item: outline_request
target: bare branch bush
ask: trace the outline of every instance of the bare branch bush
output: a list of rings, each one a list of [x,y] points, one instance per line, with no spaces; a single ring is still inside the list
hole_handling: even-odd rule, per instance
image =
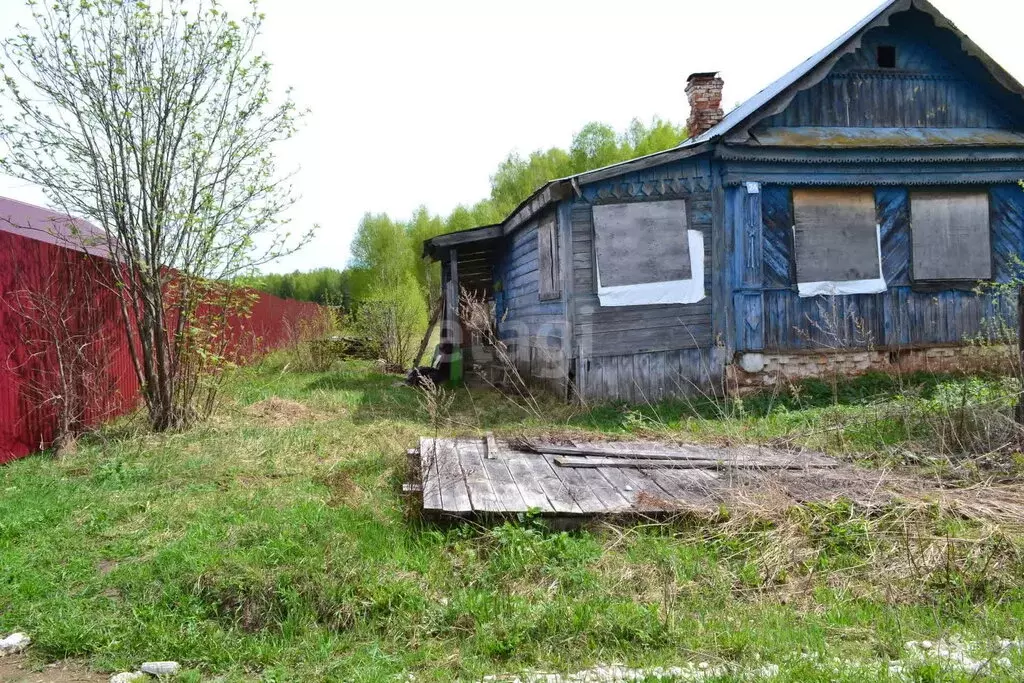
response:
[[[347,342],[334,339],[341,333],[343,326],[341,315],[336,308],[323,306],[316,316],[304,317],[296,321],[287,319],[281,322],[285,327],[285,350],[290,368],[300,372],[326,372],[347,350]]]
[[[489,303],[483,297],[463,289],[460,293],[460,316],[463,324],[473,337],[478,346],[492,354],[494,365],[502,375],[502,379],[495,381],[485,373],[481,375],[487,383],[525,413],[541,419],[545,416],[540,404],[521,372],[507,344],[498,337]]]
[[[843,358],[856,351],[875,352],[874,339],[865,321],[831,297],[827,309],[821,304],[817,318],[808,317],[809,330],[796,330],[812,345],[827,354],[827,367],[834,407],[822,432],[828,434],[839,449],[848,449],[847,434],[883,428],[901,436],[899,459],[940,457],[950,468],[961,469],[997,460],[995,453],[1014,451],[1020,447],[1024,433],[1013,419],[1014,398],[1020,383],[1020,360],[1016,351],[1016,325],[999,314],[983,321],[985,329],[977,338],[964,340],[963,348],[948,351],[954,362],[949,369],[949,376],[931,384],[927,390],[906,380],[900,360],[907,356],[898,349],[891,352],[888,374],[896,379],[900,394],[880,396],[867,411],[852,412],[839,410],[841,384],[851,378],[843,376],[842,365]],[[977,293],[991,295],[996,312],[1007,309],[999,299],[1011,296],[1015,306],[1019,283],[989,284]]]
[[[117,411],[117,392],[111,365],[114,340],[105,326],[105,315],[94,309],[101,288],[89,274],[87,264],[62,255],[41,285],[8,292],[2,300],[12,315],[20,353],[12,353],[5,361],[7,371],[19,384],[23,395],[22,400],[33,409],[33,417],[50,436],[48,442],[40,443],[40,449],[50,446],[61,452],[70,448],[78,437],[92,426]]]
[[[188,358],[198,352],[195,320],[208,282],[227,282],[306,243],[310,233],[293,239],[279,215],[293,202],[290,183],[276,172],[275,145],[294,134],[300,114],[289,97],[275,104],[270,90],[270,63],[254,48],[264,20],[254,1],[248,14],[229,16],[216,0],[168,0],[154,5],[116,0],[56,0],[28,3],[33,22],[3,42],[0,168],[5,172],[41,187],[53,205],[68,214],[84,217],[102,227],[102,233],[80,237],[95,240],[114,264],[112,284],[152,428],[161,430],[185,427],[204,412],[200,382],[187,373]]]

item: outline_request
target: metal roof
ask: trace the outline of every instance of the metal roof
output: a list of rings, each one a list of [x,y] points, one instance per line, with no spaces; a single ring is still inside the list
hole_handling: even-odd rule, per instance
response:
[[[907,2],[905,0],[888,0],[831,43],[727,114],[721,122],[701,135],[683,142],[682,147],[698,145],[725,135],[800,80],[894,5]]]
[[[104,232],[87,221],[59,212],[8,198],[0,197],[0,231],[25,237],[98,256],[107,257],[109,253]]]

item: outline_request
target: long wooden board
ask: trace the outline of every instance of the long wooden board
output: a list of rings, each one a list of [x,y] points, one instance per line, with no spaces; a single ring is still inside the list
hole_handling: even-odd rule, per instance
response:
[[[541,512],[554,512],[554,507],[544,491],[528,460],[538,456],[531,456],[515,454],[507,457],[506,463],[510,473],[517,486],[524,501],[525,507],[524,511],[537,510]]]
[[[474,508],[471,500],[463,470],[459,461],[455,442],[447,439],[439,439],[434,441],[436,454],[434,458],[433,466],[436,470],[443,511],[454,513],[466,513],[473,512]]]
[[[553,456],[555,465],[564,468],[606,468],[611,467],[635,469],[649,469],[653,468],[672,469],[697,469],[720,470],[735,469],[782,470],[830,469],[839,465],[827,464],[779,463],[752,461],[726,460],[698,460],[694,459],[672,460],[603,458],[576,456]]]
[[[583,513],[598,513],[607,511],[607,506],[592,488],[586,479],[582,477],[579,471],[571,469],[555,469],[560,480],[565,486],[569,494],[580,508]],[[549,463],[554,456],[544,456]]]
[[[439,478],[436,465],[435,448],[435,440],[431,438],[421,438],[420,443],[420,464],[424,510],[443,510],[443,504],[441,499]]]
[[[468,440],[455,440],[454,446],[458,454],[458,460],[463,470],[473,510],[483,512],[502,512],[506,511],[494,489],[483,463],[483,459],[476,447],[478,443]]]
[[[430,514],[465,518],[473,514],[517,514],[536,509],[540,514],[571,517],[634,513],[670,514],[690,506],[713,507],[739,489],[759,489],[773,481],[784,485],[796,477],[822,482],[821,496],[827,495],[828,481],[849,476],[838,462],[815,453],[794,453],[754,447],[725,448],[634,443],[610,443],[597,446],[555,446],[569,453],[600,453],[604,455],[562,455],[516,451],[503,441],[485,438],[439,439],[423,437],[419,449],[420,482],[413,482],[422,493],[423,509]]]

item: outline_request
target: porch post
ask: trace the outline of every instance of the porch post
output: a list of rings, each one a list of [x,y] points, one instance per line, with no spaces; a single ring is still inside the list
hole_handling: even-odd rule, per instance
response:
[[[450,361],[449,381],[453,384],[461,383],[463,372],[462,339],[459,309],[460,297],[460,287],[458,269],[458,257],[457,248],[453,247],[448,251],[448,279],[446,292],[445,311],[444,341],[450,345],[447,350]]]

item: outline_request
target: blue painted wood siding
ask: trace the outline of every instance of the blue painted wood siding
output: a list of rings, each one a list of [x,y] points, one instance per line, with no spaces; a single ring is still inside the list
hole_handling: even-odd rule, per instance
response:
[[[909,191],[905,188],[887,187],[874,190],[881,234],[883,273],[890,288],[883,294],[836,297],[800,298],[796,291],[792,262],[792,204],[790,187],[765,184],[757,194],[749,194],[744,187],[728,188],[729,224],[735,232],[737,249],[732,263],[737,351],[776,351],[868,346],[896,348],[960,343],[981,337],[992,337],[1001,325],[1016,326],[1016,300],[958,290],[933,292],[913,291],[910,279],[911,250]],[[1020,277],[1019,259],[1024,257],[1024,189],[1010,184],[990,187],[994,280],[1007,283]]]
[[[639,402],[704,392],[720,383],[723,358],[716,348],[712,330],[713,274],[716,270],[712,262],[713,220],[711,166],[707,158],[674,163],[582,187],[582,197],[571,201],[572,287],[573,346],[571,352],[577,363],[577,391],[586,399],[615,399]],[[594,263],[592,207],[597,203],[668,200],[681,198],[687,202],[688,228],[702,231],[704,237],[705,283],[706,299],[696,304],[628,307],[603,307],[598,300]]]
[[[532,378],[539,383],[558,388],[566,381],[566,370],[564,361],[567,336],[565,295],[559,300],[541,301],[539,295],[538,222],[536,218],[526,226],[509,236],[495,270],[495,297],[496,315],[499,337],[509,348],[509,352],[523,376]]]

